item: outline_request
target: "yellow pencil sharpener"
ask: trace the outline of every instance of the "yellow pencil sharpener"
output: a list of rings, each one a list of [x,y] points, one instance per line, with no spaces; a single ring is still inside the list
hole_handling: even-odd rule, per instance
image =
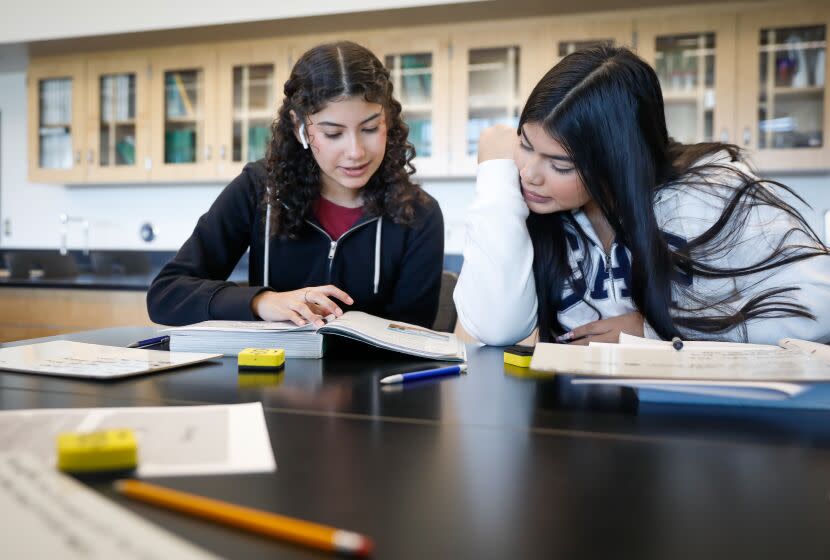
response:
[[[280,371],[284,366],[285,360],[285,350],[281,349],[246,348],[238,354],[238,368],[240,372],[252,372],[256,373]]]
[[[134,432],[129,429],[109,429],[105,430],[83,433],[64,433],[59,435],[57,439],[57,446],[58,468],[62,471],[75,474],[112,472],[121,472],[135,469],[138,463],[138,449],[137,442]]]
[[[510,365],[523,368],[528,368],[531,362],[534,349],[532,346],[526,346],[516,345],[505,348],[504,353],[504,363]]]

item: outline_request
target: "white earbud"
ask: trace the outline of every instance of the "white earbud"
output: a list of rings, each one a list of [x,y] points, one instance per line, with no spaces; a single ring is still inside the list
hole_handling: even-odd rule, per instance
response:
[[[301,123],[299,127],[299,134],[301,143],[304,149],[308,149],[310,147],[309,146],[306,133],[305,124]]]

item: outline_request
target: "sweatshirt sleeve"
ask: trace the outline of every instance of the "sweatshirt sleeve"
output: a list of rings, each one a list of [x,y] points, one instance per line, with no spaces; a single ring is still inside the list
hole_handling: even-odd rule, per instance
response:
[[[385,311],[386,317],[431,328],[438,310],[444,251],[444,229],[442,212],[437,202],[430,198],[423,217],[410,233],[403,257],[399,276],[390,301],[386,306]]]
[[[152,283],[147,295],[148,312],[153,322],[169,325],[184,325],[211,319],[240,320],[255,320],[251,307],[252,298],[266,288],[260,287],[241,287],[227,279],[248,247],[255,218],[257,194],[250,171],[246,169],[221,192],[208,211],[198,221],[193,232],[172,260],[164,266]]]
[[[533,246],[525,223],[530,211],[521,195],[517,167],[513,161],[501,159],[482,162],[478,167],[475,199],[468,212],[463,265],[454,294],[454,299],[461,324],[468,333],[483,343],[493,345],[510,345],[527,337],[536,326],[538,305],[533,272]]]

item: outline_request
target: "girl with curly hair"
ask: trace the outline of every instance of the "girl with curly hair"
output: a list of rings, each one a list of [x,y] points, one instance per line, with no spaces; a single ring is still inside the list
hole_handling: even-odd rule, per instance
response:
[[[284,87],[285,97],[273,125],[267,159],[248,164],[239,176],[224,189],[172,261],[163,268],[149,289],[147,301],[152,321],[176,326],[211,319],[289,321],[322,326],[324,317],[351,309],[430,327],[437,312],[443,257],[443,218],[437,202],[411,181],[414,147],[407,140],[408,128],[401,118],[401,104],[394,99],[388,71],[371,51],[349,41],[314,46],[297,61]],[[241,286],[226,280],[244,253],[249,249],[249,286]]]
[[[538,330],[539,340],[575,343],[616,342],[621,332],[657,339],[723,340],[773,344],[785,336],[830,343],[830,252],[797,209],[802,201],[785,185],[756,177],[737,146],[715,142],[686,145],[674,141],[667,132],[661,88],[653,68],[626,48],[598,47],[569,54],[543,77],[529,96],[516,129],[486,130],[480,142],[476,198],[468,215],[464,262],[454,296],[463,328],[483,342],[496,345],[511,344]]]

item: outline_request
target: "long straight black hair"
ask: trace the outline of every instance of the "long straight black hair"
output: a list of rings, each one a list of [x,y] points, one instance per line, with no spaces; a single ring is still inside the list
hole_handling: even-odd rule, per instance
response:
[[[637,310],[664,340],[680,334],[687,338],[710,338],[737,327],[745,338],[747,319],[796,316],[814,318],[808,309],[787,295],[798,287],[781,287],[760,292],[736,310],[726,300],[716,301],[680,281],[680,277],[731,278],[769,271],[802,259],[829,254],[827,249],[799,212],[778,194],[787,194],[803,202],[791,189],[775,181],[761,180],[727,163],[700,163],[702,159],[719,160],[710,156],[723,151],[735,162],[742,156],[737,146],[715,142],[686,145],[675,142],[667,132],[661,88],[655,70],[628,49],[602,46],[571,53],[549,71],[532,91],[520,117],[519,132],[525,123],[537,123],[569,153],[582,182],[621,242],[631,251],[631,283],[628,287]],[[538,320],[541,341],[565,332],[556,317],[566,287],[585,294],[585,279],[590,277],[590,270],[573,270],[569,264],[565,225],[567,220],[587,244],[587,239],[568,211],[548,214],[530,214],[527,222],[534,248],[534,272],[539,303]],[[706,189],[713,194],[726,192],[722,214],[708,230],[682,247],[671,247],[660,228],[653,208],[657,192],[671,185],[684,189]],[[775,249],[752,264],[738,268],[718,268],[709,263],[728,252],[744,231],[751,210],[765,204],[793,218],[796,226],[784,235]],[[724,175],[731,177],[728,182],[716,183]],[[590,267],[589,258],[581,266]]]

